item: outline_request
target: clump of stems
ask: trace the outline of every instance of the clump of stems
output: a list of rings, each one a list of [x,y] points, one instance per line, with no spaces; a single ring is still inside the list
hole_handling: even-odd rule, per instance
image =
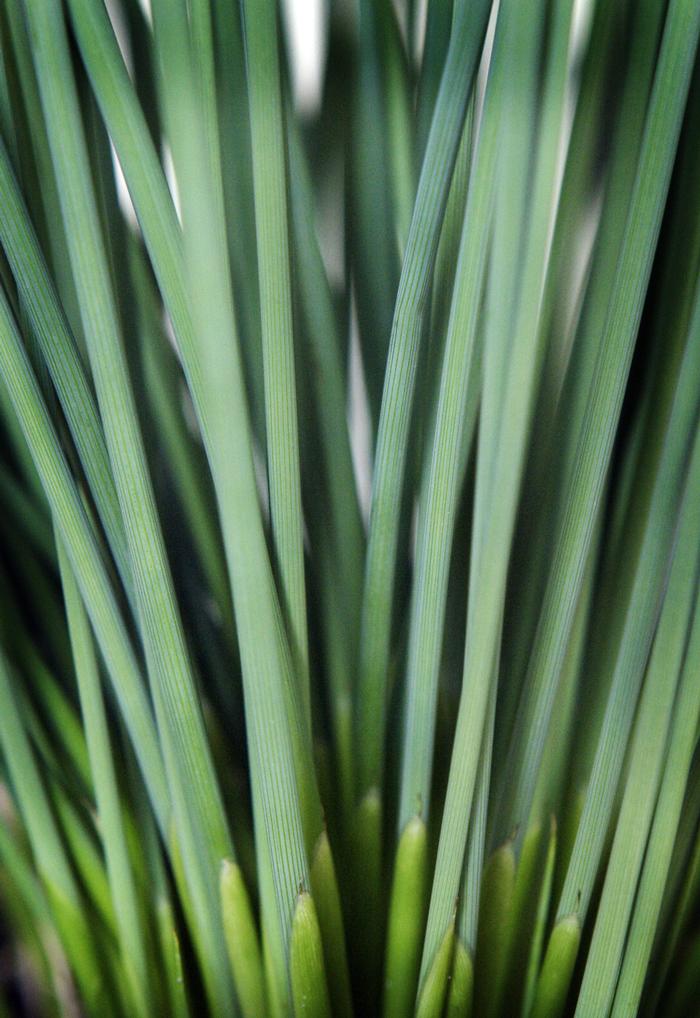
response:
[[[572,1018],[691,1015],[700,993],[700,269],[700,3],[696,0],[425,0],[327,0],[318,95],[303,102],[296,83],[300,61],[282,2],[263,0],[4,0],[0,15],[0,1015],[333,1018]]]

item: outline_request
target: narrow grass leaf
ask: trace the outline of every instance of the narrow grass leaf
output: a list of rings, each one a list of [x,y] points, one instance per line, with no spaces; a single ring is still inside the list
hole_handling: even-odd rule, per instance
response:
[[[631,748],[627,783],[621,806],[585,971],[577,1006],[581,1015],[585,1008],[602,1010],[610,1008],[624,949],[624,942],[661,776],[666,741],[695,592],[698,568],[697,548],[700,529],[700,507],[694,504],[694,497],[700,490],[700,442],[696,441],[688,477],[671,572],[642,694]],[[618,739],[624,736],[624,727],[618,726]],[[585,811],[581,831],[585,833]],[[597,775],[593,772],[591,788]]]
[[[29,446],[53,513],[59,527],[105,660],[148,787],[154,810],[162,829],[167,829],[168,798],[162,761],[151,710],[143,685],[142,676],[91,528],[30,366],[5,297],[0,292],[0,369]]]
[[[133,1005],[139,1015],[146,1016],[150,995],[150,980],[147,968],[148,957],[139,903],[127,846],[118,787],[97,661],[90,627],[66,553],[59,538],[57,545],[77,680],[95,790],[101,839],[104,850],[112,900],[128,984],[133,998]]]
[[[293,918],[290,951],[290,977],[295,1015],[311,1018],[330,1018],[331,1010],[323,962],[323,954],[320,931],[312,896],[303,890],[298,897]]]
[[[489,5],[481,2],[476,6],[458,2],[450,44],[416,196],[393,319],[374,468],[372,502],[363,605],[358,692],[357,738],[360,760],[359,789],[362,794],[381,779],[381,756],[384,734],[392,597],[411,406],[415,383],[424,307],[439,239],[439,233],[450,180],[483,37]]]
[[[97,407],[75,343],[57,297],[4,146],[0,139],[0,188],[3,194],[2,211],[0,215],[0,240],[13,272],[25,310],[55,385],[123,582],[127,591],[131,592],[131,572],[123,523]]]
[[[272,525],[283,609],[289,629],[290,641],[307,714],[310,710],[308,643],[303,545],[303,530],[295,372],[290,250],[283,104],[278,53],[277,21],[273,6],[245,1],[243,7],[247,61],[262,330],[265,390],[268,476]]]
[[[28,829],[32,849],[52,911],[89,1006],[99,1008],[104,992],[100,971],[78,889],[54,820],[49,802],[17,706],[12,686],[12,681],[5,659],[0,655],[0,742],[22,813]]]

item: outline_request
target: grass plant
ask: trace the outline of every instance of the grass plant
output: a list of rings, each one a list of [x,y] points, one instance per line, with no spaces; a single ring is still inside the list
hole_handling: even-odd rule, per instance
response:
[[[696,0],[326,0],[319,94],[303,103],[295,85],[299,59],[282,4],[271,0],[8,0],[0,8],[0,1016],[247,1018],[688,1018],[700,998],[700,363],[700,2]]]

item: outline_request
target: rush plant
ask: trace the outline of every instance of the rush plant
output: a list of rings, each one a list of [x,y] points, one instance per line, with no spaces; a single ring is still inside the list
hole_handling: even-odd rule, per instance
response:
[[[319,95],[301,102],[286,4],[262,0],[2,0],[0,21],[0,1016],[323,1018],[686,1018],[697,1013],[700,988],[700,0],[325,0]]]

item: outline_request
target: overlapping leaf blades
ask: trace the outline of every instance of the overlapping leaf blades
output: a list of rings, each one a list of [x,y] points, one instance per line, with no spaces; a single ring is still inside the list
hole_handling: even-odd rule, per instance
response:
[[[0,902],[12,939],[25,950],[40,1012],[114,1015],[431,1016],[686,1015],[697,975],[700,798],[697,765],[700,338],[700,210],[695,152],[700,115],[699,2],[427,0],[424,40],[417,2],[330,3],[327,65],[318,108],[302,115],[292,97],[283,20],[275,0],[8,0],[0,9],[0,494],[0,872]],[[363,463],[347,423],[368,416],[369,463]],[[357,494],[372,475],[366,534]],[[129,194],[118,199],[117,161]]]

